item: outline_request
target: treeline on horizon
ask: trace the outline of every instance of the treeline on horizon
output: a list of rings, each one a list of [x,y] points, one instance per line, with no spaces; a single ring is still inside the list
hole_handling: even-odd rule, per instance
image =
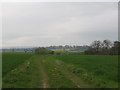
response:
[[[25,52],[29,51],[33,51],[33,53],[35,49],[38,48],[44,48],[52,50],[57,49],[64,49],[64,50],[68,49],[70,51],[84,51],[84,54],[94,55],[94,54],[109,55],[116,55],[120,54],[120,42],[118,41],[111,42],[110,40],[106,40],[100,41],[101,40],[97,40],[93,41],[88,47],[88,45],[78,46],[72,45],[74,46],[68,45],[63,45],[65,46],[61,45],[57,46],[41,47],[29,48],[16,48],[6,49],[2,49],[2,51],[25,51]]]
[[[110,40],[105,40],[101,41],[97,40],[95,41],[93,41],[90,46],[88,50],[85,51],[85,54],[94,54],[107,55],[120,55],[120,42],[118,41],[111,42]]]
[[[87,48],[88,49],[83,52],[69,53],[67,54],[73,55],[77,55],[83,54],[87,55],[85,54],[92,55],[119,55],[120,53],[120,42],[118,41],[111,42],[110,40],[105,40],[101,41],[98,40],[94,41],[93,41],[90,46],[84,46],[87,47]],[[41,47],[35,49],[35,51],[36,54],[57,54],[55,52],[49,49],[42,47],[44,48],[39,48]],[[76,48],[82,48],[79,46],[75,46],[77,47],[73,47],[75,48],[74,51],[79,50]],[[65,49],[66,45],[64,48],[62,45],[60,49]],[[72,46],[68,46],[67,44],[67,49],[71,47]],[[59,55],[63,53],[64,52],[59,52]],[[67,50],[64,51],[67,52]]]
[[[87,45],[79,46],[75,45],[71,46],[72,45],[66,45],[62,46],[64,45],[60,45],[58,46],[51,46],[45,47],[41,47],[27,48],[16,48],[4,49],[1,50],[5,51],[32,51],[36,49],[36,48],[40,48],[53,49],[67,49],[77,51],[84,51],[88,49],[90,47]]]

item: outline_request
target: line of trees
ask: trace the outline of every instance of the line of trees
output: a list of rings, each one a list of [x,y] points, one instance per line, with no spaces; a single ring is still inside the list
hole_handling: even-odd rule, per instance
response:
[[[60,45],[58,46],[52,46],[46,47],[44,48],[51,49],[66,49],[78,51],[83,51],[88,49],[90,47],[86,45],[80,46],[76,45],[70,46],[72,45]]]
[[[120,42],[118,41],[111,42],[110,40],[103,40],[102,42],[98,40],[94,41],[93,41],[90,46],[88,50],[85,51],[85,54],[97,54],[110,55],[120,55]]]
[[[73,50],[78,51],[84,51],[88,49],[90,47],[86,45],[80,46],[76,45],[70,46],[72,45],[61,45],[57,46],[52,46],[44,47],[40,47],[41,48],[51,49],[49,50],[54,49],[68,49],[72,51],[72,50],[75,51]],[[37,48],[39,47],[34,47],[35,48],[11,48],[9,49],[5,48],[7,49],[2,49],[2,51],[25,51],[23,52],[33,51]]]

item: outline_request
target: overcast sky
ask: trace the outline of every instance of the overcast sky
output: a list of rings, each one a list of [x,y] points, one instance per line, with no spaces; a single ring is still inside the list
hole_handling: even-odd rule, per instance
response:
[[[118,40],[118,3],[113,2],[109,3],[101,2],[97,3],[93,2],[90,3],[86,2],[85,3],[81,2],[44,2],[32,2],[22,3],[18,2],[20,3],[4,3],[2,7],[2,12],[3,16],[2,21],[3,34],[2,40],[3,38],[3,47],[20,46],[40,46],[61,45],[89,45],[92,41],[97,40],[101,40],[108,39],[112,41],[117,40]]]

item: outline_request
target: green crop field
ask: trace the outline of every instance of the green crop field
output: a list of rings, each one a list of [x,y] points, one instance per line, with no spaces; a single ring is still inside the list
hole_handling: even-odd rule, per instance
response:
[[[29,53],[4,53],[3,56],[2,60],[3,62],[3,88],[117,88],[118,86],[118,75],[118,56],[93,55],[36,55]]]
[[[113,56],[97,55],[99,56],[95,55],[64,55],[60,56],[57,56],[58,59],[61,60],[67,64],[71,65],[69,69],[71,71],[76,74],[76,75],[80,77],[85,81],[89,83],[95,83],[95,86],[100,87],[98,86],[103,87],[117,87],[118,85],[118,60],[118,56]],[[86,74],[86,76],[83,75]]]
[[[22,63],[27,59],[31,57],[31,54],[26,53],[28,54],[22,53],[3,53],[2,56],[2,66],[3,74],[2,72],[3,77],[9,72],[15,68],[20,64]]]

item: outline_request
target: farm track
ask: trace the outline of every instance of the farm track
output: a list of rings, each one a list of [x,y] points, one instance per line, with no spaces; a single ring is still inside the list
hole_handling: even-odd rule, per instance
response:
[[[36,80],[39,80],[38,86],[39,85],[38,88],[49,88],[48,79],[48,74],[47,76],[46,71],[44,66],[44,62],[43,58],[42,58],[39,56],[35,56],[37,55],[33,56],[32,61],[34,61],[36,64],[39,71],[38,72],[40,76],[35,76],[39,79]],[[39,84],[39,83],[40,83],[41,84]]]
[[[49,87],[48,82],[48,74],[47,76],[44,66],[43,62],[44,64],[43,60],[41,61],[42,60],[38,60],[40,61],[39,66],[40,64],[40,71],[42,75],[43,81],[42,79],[43,86],[42,84],[43,87],[41,88],[48,88]]]
[[[71,73],[67,70],[66,71],[66,67],[63,67],[61,64],[61,66],[55,62],[56,67],[60,68],[59,69],[60,71],[61,69],[61,71],[67,79],[71,80],[78,88],[81,88],[80,81],[78,77]]]
[[[63,64],[65,63],[59,60],[55,60],[55,58],[52,62],[52,63],[48,61],[51,65],[55,65],[55,68],[56,66],[59,70],[60,72],[61,70],[61,74],[62,72],[64,76],[68,79],[72,81],[77,87],[78,88],[83,88],[88,86],[84,84],[83,86],[83,82],[81,82],[80,78],[75,75],[67,70],[66,67],[67,66]]]
[[[87,85],[84,84],[83,86],[83,82],[81,82],[80,78],[76,76],[76,75],[68,71],[66,65],[64,64],[65,63],[59,60],[57,60],[55,58],[52,57],[52,58],[48,56],[46,59],[44,59],[44,65],[46,61],[47,63],[49,63],[49,65],[55,66],[56,68],[58,68],[59,71],[64,75],[66,79],[68,79],[71,80],[77,86],[77,88],[84,88],[84,87],[87,87]],[[42,70],[41,70],[45,75],[43,75],[44,77],[43,77],[46,83],[48,83],[48,82],[46,82],[46,81],[48,81],[48,76],[45,73],[44,67],[41,65],[41,68]],[[41,64],[43,64],[42,62]],[[49,59],[50,58],[50,59]],[[47,84],[46,85],[47,85]]]

